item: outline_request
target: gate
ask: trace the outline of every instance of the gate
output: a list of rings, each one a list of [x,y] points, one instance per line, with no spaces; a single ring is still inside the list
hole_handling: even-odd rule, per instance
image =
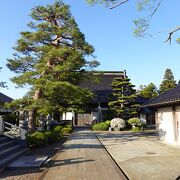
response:
[[[86,113],[82,114],[77,114],[76,125],[81,126],[90,126],[91,124],[91,118],[92,120],[91,115],[92,114]]]

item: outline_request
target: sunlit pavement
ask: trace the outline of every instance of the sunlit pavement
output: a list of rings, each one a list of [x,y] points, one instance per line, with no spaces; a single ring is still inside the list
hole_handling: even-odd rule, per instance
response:
[[[100,133],[96,133],[96,134],[100,141],[105,146],[107,150],[118,164],[127,176],[132,180],[174,180],[180,176],[180,149],[175,147],[163,144],[157,141],[156,135],[151,133],[149,134],[139,135],[135,133],[129,133],[125,132],[113,133],[109,132],[105,133]]]

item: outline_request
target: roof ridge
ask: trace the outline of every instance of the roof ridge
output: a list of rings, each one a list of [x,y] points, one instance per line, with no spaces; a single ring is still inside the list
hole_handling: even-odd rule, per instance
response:
[[[176,103],[178,99],[178,103],[179,102],[180,96],[180,84],[179,84],[177,85],[175,86],[177,87],[172,88],[165,92],[152,99],[151,99],[145,103],[144,104],[143,103],[141,107],[156,106],[161,104],[161,105],[169,103]]]

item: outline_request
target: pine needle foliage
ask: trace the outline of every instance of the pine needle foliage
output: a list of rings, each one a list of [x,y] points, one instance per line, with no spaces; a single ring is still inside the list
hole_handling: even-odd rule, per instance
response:
[[[47,111],[62,110],[72,108],[84,107],[82,104],[92,97],[92,93],[86,90],[81,89],[77,86],[80,82],[87,78],[90,73],[99,63],[95,60],[89,61],[90,58],[94,59],[93,53],[95,49],[85,39],[84,35],[80,30],[71,13],[69,6],[60,1],[55,1],[54,4],[43,6],[38,6],[32,9],[31,14],[32,21],[27,24],[29,30],[21,32],[20,37],[17,41],[16,45],[14,48],[15,51],[12,58],[8,60],[7,67],[12,71],[16,73],[17,75],[11,79],[18,87],[23,87],[27,85],[31,87],[31,93],[29,93],[28,98],[24,98],[26,108],[39,110],[44,112]]]
[[[132,117],[136,117],[138,112],[138,108],[139,106],[135,101],[137,96],[136,94],[136,90],[134,89],[134,85],[132,84],[131,83],[129,78],[125,77],[126,78],[114,78],[112,83],[113,95],[112,93],[113,100],[107,105],[109,105],[111,110],[115,112],[116,116],[124,119],[127,120]]]

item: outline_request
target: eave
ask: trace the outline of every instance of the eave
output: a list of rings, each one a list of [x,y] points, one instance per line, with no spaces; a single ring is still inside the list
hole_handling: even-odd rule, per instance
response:
[[[180,103],[180,98],[175,98],[177,99],[171,99],[167,101],[162,101],[158,103],[151,103],[143,105],[139,106],[143,108],[146,107],[156,107],[170,105],[174,105]]]

